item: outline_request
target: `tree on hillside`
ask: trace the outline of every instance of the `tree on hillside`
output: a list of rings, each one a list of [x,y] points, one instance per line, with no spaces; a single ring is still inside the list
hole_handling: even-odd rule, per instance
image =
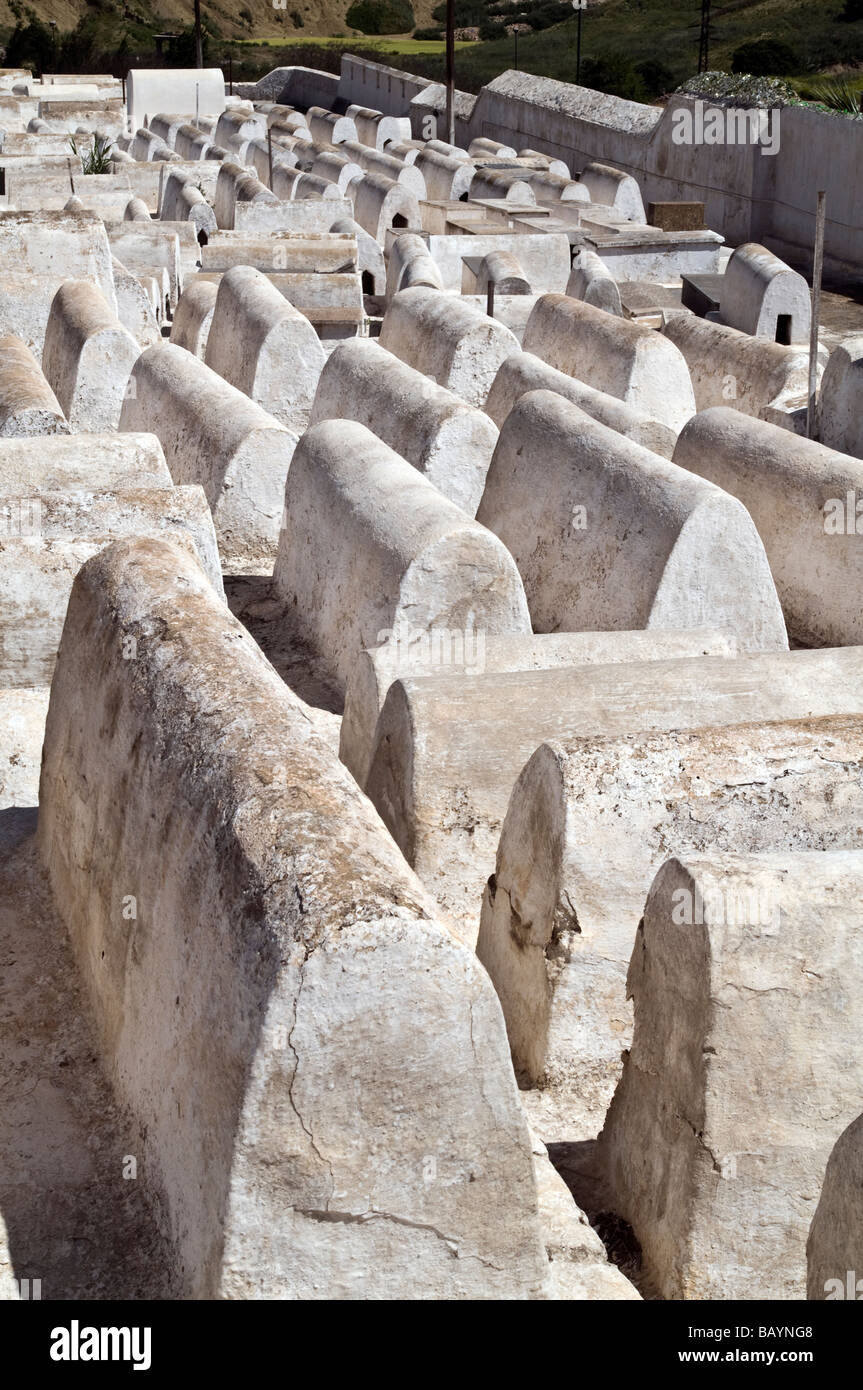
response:
[[[6,46],[5,65],[10,68],[30,68],[38,72],[50,71],[57,55],[57,44],[51,29],[31,13],[25,20],[20,20],[13,31]]]
[[[742,45],[735,50],[732,59],[732,72],[749,74],[755,76],[774,76],[796,71],[800,66],[800,57],[791,46],[781,40],[773,39],[762,39]]]

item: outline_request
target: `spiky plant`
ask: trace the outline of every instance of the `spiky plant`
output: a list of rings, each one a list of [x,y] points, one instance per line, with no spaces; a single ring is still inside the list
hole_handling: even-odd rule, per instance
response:
[[[91,149],[80,150],[74,136],[70,136],[69,146],[73,153],[81,158],[84,175],[93,174],[106,174],[111,172],[111,156],[112,142],[107,138],[96,135]]]
[[[810,84],[811,99],[829,110],[846,114],[859,119],[863,117],[863,93],[857,90],[847,78],[836,77],[822,82]]]

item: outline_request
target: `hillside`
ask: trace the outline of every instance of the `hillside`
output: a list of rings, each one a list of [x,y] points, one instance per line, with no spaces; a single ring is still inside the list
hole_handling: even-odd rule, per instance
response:
[[[279,64],[302,63],[337,70],[341,51],[357,50],[436,79],[443,74],[443,43],[415,43],[407,30],[394,39],[361,36],[344,21],[351,0],[285,0],[287,9],[275,9],[270,0],[243,0],[239,6],[206,0],[202,4],[210,62],[234,58],[234,76],[258,76]],[[581,81],[588,85],[645,101],[655,98],[692,74],[697,68],[701,0],[590,0],[583,21]],[[764,67],[747,66],[745,70],[803,77],[839,66],[863,63],[863,0],[714,0],[709,66],[730,70],[739,46],[767,39],[781,44]],[[575,81],[577,20],[565,0],[535,0],[522,7],[517,0],[456,0],[456,24],[479,29],[482,41],[460,45],[457,57],[457,85],[473,91],[508,67],[566,80]],[[192,24],[193,0],[159,0],[156,13],[139,0],[38,0],[40,21],[56,20],[60,35],[82,22],[73,46],[65,45],[67,69],[153,60],[155,33],[176,32]],[[434,34],[437,0],[411,0],[416,29]],[[0,0],[0,27],[8,34],[18,15],[26,12],[26,0]],[[861,17],[852,23],[842,18],[846,6]],[[517,61],[515,40],[508,27],[519,26]]]
[[[275,9],[271,0],[223,0],[202,0],[202,17],[226,39],[289,39],[296,35],[338,35],[349,37],[359,32],[346,24],[344,19],[352,0],[286,0],[286,9]],[[31,6],[45,24],[55,20],[60,31],[72,31],[82,17],[105,14],[120,38],[123,30],[137,28],[136,21],[155,32],[176,32],[193,21],[193,0],[157,0],[154,5],[145,0],[123,0],[122,4],[107,0],[36,0]],[[417,26],[431,24],[431,10],[437,0],[411,0]],[[15,25],[14,1],[0,0],[0,27],[9,30]],[[297,24],[293,15],[303,20],[302,25]]]

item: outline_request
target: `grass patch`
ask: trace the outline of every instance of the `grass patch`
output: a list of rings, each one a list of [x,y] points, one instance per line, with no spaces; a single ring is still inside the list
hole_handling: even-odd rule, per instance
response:
[[[428,40],[418,40],[397,36],[353,37],[349,39],[342,37],[293,36],[288,45],[284,39],[244,40],[233,41],[232,47],[241,48],[256,47],[273,47],[281,49],[303,46],[314,46],[336,48],[340,51],[362,53],[363,49],[405,55],[426,55],[443,53],[445,48],[444,41]],[[468,49],[477,46],[467,41],[456,41],[456,50]]]

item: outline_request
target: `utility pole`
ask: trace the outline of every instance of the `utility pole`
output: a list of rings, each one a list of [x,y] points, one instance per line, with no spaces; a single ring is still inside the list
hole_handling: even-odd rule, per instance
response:
[[[586,0],[572,0],[572,5],[577,13],[577,50],[576,67],[575,84],[579,86],[580,80],[581,55],[582,41],[582,21],[583,13],[586,7]]]
[[[817,365],[820,318],[821,291],[826,213],[826,196],[824,190],[817,193],[816,224],[811,301],[811,315],[807,423],[807,437],[815,440],[817,432]]]
[[[516,72],[518,69],[518,30],[516,26],[514,30],[515,59],[514,64]]]
[[[709,71],[709,51],[711,7],[711,0],[702,0],[701,24],[699,50],[698,73]]]
[[[196,68],[203,68],[203,52],[201,22],[200,0],[194,0],[194,22],[195,30]]]
[[[446,13],[446,114],[447,140],[451,145],[455,145],[454,77],[454,0],[447,0]]]

